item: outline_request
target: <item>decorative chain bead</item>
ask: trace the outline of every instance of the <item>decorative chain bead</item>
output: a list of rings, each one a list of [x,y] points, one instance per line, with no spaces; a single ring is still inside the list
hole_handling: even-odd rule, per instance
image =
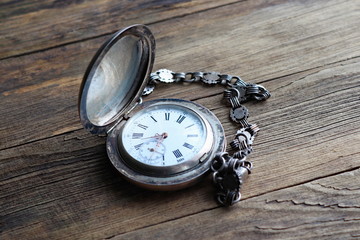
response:
[[[165,69],[160,69],[150,75],[149,83],[144,90],[143,95],[148,95],[154,90],[155,86],[158,82],[168,83],[177,82],[201,82],[205,84],[212,85],[219,84],[228,87],[224,91],[224,98],[228,101],[231,106],[230,113],[230,117],[234,122],[238,123],[242,126],[237,132],[234,140],[229,144],[234,154],[230,155],[226,152],[221,152],[216,155],[211,164],[211,169],[213,172],[213,179],[216,189],[216,199],[221,205],[230,206],[240,201],[241,197],[240,189],[246,179],[251,172],[252,168],[252,163],[246,160],[247,156],[252,152],[252,145],[257,132],[261,129],[255,124],[251,124],[247,121],[249,114],[247,108],[241,104],[251,100],[262,101],[268,99],[271,95],[269,91],[262,86],[257,84],[252,84],[244,82],[240,77],[226,74],[221,74],[217,72],[175,72]]]

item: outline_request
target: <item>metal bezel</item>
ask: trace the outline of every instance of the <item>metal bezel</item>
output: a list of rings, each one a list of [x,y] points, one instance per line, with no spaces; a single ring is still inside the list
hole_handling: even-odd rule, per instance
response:
[[[204,145],[194,157],[188,160],[175,165],[167,166],[154,166],[143,163],[132,157],[127,151],[124,146],[122,138],[123,132],[125,128],[125,125],[131,124],[137,116],[139,114],[144,114],[139,111],[132,116],[123,126],[120,131],[118,135],[118,142],[120,153],[122,153],[124,159],[129,166],[147,175],[154,176],[165,176],[163,177],[174,175],[189,170],[199,164],[199,161],[206,157],[207,153],[211,151],[213,144],[213,132],[211,127],[206,119],[204,118],[202,113],[196,108],[185,106],[183,102],[178,102],[165,103],[159,100],[159,102],[152,104],[141,110],[145,110],[159,106],[169,106],[170,108],[173,106],[179,106],[193,112],[200,119],[202,123],[206,133],[206,137]]]
[[[107,152],[111,162],[121,175],[130,181],[142,187],[154,190],[174,190],[186,187],[194,183],[198,180],[210,169],[211,161],[214,157],[216,153],[223,151],[225,147],[225,139],[223,127],[214,114],[204,107],[193,102],[177,99],[160,99],[156,100],[145,102],[135,109],[136,113],[148,107],[161,104],[168,104],[180,105],[192,110],[198,114],[208,126],[211,130],[207,136],[213,139],[211,145],[208,149],[208,152],[204,151],[204,157],[200,156],[195,165],[186,169],[180,169],[175,174],[173,169],[171,174],[162,174],[158,172],[153,173],[151,167],[149,172],[141,171],[145,169],[140,169],[135,167],[125,160],[129,156],[123,153],[124,149],[121,149],[121,142],[119,145],[119,137],[123,128],[126,123],[125,121],[117,126],[109,132],[107,139]]]

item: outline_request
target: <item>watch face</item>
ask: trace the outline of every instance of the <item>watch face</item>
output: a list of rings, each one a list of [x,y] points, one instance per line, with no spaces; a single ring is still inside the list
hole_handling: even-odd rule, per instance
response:
[[[115,128],[110,130],[107,139],[107,151],[109,158],[113,165],[123,177],[139,186],[153,190],[175,190],[187,187],[193,184],[199,180],[209,171],[212,160],[218,152],[224,151],[225,143],[225,139],[224,130],[219,121],[211,111],[200,105],[189,101],[177,99],[158,99],[141,103],[134,111],[126,121],[120,121]]]
[[[210,150],[207,146],[211,146],[212,141],[209,142],[209,132],[212,130],[207,126],[206,122],[198,113],[187,107],[175,104],[158,104],[146,108],[138,112],[128,120],[123,129],[120,136],[123,150],[129,155],[132,163],[141,167],[156,170],[162,170],[166,169],[172,173],[185,170],[190,167],[198,163],[205,150]]]

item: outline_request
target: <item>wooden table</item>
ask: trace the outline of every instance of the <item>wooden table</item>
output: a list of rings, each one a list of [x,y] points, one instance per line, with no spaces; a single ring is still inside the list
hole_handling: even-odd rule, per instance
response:
[[[0,136],[0,239],[291,239],[360,239],[360,93],[360,2],[356,0],[281,0],[169,1],[114,1],[17,1],[4,0],[0,5],[0,82]],[[102,43],[116,30],[135,23],[147,24],[152,30],[157,40],[155,69],[166,68],[176,71],[215,71],[241,76],[246,81],[263,85],[271,91],[272,97],[265,102],[245,104],[250,112],[249,120],[262,127],[249,160],[253,161],[255,168],[242,191],[243,201],[230,208],[219,207],[213,199],[213,189],[208,178],[196,186],[176,192],[151,192],[133,186],[118,176],[108,160],[103,137],[94,136],[84,130],[79,121],[77,106],[78,92],[83,75],[91,58]],[[237,125],[230,122],[227,108],[222,101],[223,87],[205,87],[200,84],[184,85],[160,85],[146,100],[167,97],[187,99],[203,104],[214,112],[223,123],[229,142],[233,137]]]

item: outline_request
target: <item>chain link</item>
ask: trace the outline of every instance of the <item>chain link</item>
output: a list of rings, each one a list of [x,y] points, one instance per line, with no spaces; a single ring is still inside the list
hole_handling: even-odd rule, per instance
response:
[[[249,114],[247,108],[241,104],[251,100],[262,101],[268,99],[271,95],[267,89],[260,85],[247,83],[239,77],[226,74],[221,74],[217,72],[175,72],[165,69],[160,69],[150,75],[149,83],[143,91],[143,95],[149,95],[153,90],[158,82],[168,83],[179,82],[187,82],[185,83],[200,82],[210,85],[214,85],[218,84],[227,87],[224,91],[224,97],[231,106],[230,113],[230,117],[234,122],[238,123],[242,126],[236,133],[234,140],[229,144],[234,153],[231,155],[226,152],[218,153],[212,161],[211,169],[213,172],[213,179],[216,189],[216,199],[221,205],[230,206],[241,200],[241,196],[240,189],[246,179],[251,172],[253,164],[245,159],[252,151],[252,145],[257,132],[261,129],[255,124],[251,124],[247,121]]]

